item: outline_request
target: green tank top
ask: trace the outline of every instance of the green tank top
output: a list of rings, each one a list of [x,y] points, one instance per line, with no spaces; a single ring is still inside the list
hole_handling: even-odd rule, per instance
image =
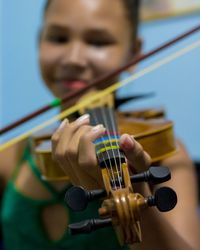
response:
[[[100,229],[90,234],[75,235],[71,236],[68,232],[67,227],[65,233],[61,239],[57,241],[53,241],[49,239],[43,227],[41,220],[41,211],[47,205],[59,203],[65,205],[69,219],[69,223],[78,222],[85,219],[94,218],[98,217],[97,211],[100,206],[100,202],[91,202],[85,211],[76,213],[67,208],[63,200],[64,193],[59,193],[47,182],[41,179],[41,174],[32,157],[29,149],[26,149],[24,154],[23,161],[27,161],[33,172],[41,181],[46,188],[52,193],[53,197],[50,201],[36,200],[32,199],[25,196],[17,190],[14,184],[14,177],[8,184],[3,198],[2,207],[2,223],[4,240],[5,250],[64,250],[71,249],[78,250],[95,250],[128,249],[128,247],[121,247],[118,242],[114,231],[111,227]],[[17,171],[14,176],[16,177]],[[18,170],[20,165],[19,163]]]

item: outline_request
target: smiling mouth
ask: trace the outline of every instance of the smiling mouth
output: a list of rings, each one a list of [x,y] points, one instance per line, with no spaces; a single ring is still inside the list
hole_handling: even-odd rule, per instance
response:
[[[65,81],[61,81],[61,83],[65,88],[73,90],[78,90],[83,88],[87,86],[88,84],[87,82],[79,80],[67,80]]]

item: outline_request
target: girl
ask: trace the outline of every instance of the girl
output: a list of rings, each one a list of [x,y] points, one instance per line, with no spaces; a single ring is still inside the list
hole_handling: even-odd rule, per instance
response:
[[[41,73],[45,83],[55,96],[60,97],[66,92],[82,88],[99,76],[119,67],[130,60],[140,52],[140,42],[137,36],[138,14],[138,1],[134,0],[49,0],[46,5],[39,49]],[[69,223],[82,220],[88,217],[93,218],[99,206],[98,202],[93,202],[84,213],[75,214],[68,210],[63,202],[62,190],[67,188],[67,183],[63,182],[58,185],[52,185],[47,182],[42,181],[40,173],[30,153],[30,148],[26,148],[13,178],[9,184],[5,193],[2,216],[4,237],[6,249],[18,250],[45,249],[121,249],[112,229],[102,229],[91,234],[85,235],[70,236],[66,230]],[[170,167],[172,174],[172,180],[167,184],[177,191],[179,201],[177,206],[171,213],[161,214],[154,209],[150,209],[144,212],[142,226],[144,242],[136,247],[140,249],[185,249],[198,249],[199,245],[198,233],[197,198],[193,166],[183,145],[180,144],[180,149],[178,154],[161,163]],[[96,177],[96,159],[92,142],[96,138],[103,134],[105,130],[102,126],[93,127],[89,125],[89,116],[85,115],[71,123],[67,120],[63,121],[59,128],[52,136],[53,153],[54,157],[69,176],[73,184],[79,184],[91,189],[95,185]],[[120,144],[129,162],[137,168],[140,164],[147,168],[150,164],[150,157],[134,139],[128,135],[123,135],[120,139]],[[150,193],[149,187],[141,184],[138,187],[145,197]],[[118,79],[112,79],[113,83]],[[186,186],[186,182],[191,184]],[[90,170],[89,175],[87,166]]]

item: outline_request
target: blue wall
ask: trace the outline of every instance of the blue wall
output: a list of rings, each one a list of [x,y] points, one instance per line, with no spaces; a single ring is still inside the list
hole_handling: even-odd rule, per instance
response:
[[[38,33],[42,16],[43,0],[38,1],[30,0],[3,0],[2,4],[3,14],[3,33],[2,40],[3,76],[2,84],[3,92],[2,98],[3,106],[3,126],[30,112],[46,104],[53,98],[49,92],[45,88],[40,77],[38,65],[38,56],[37,52],[38,40]],[[28,128],[38,123],[51,115],[51,114],[37,119],[21,128],[14,131],[6,136],[6,139],[18,134]]]
[[[2,34],[0,55],[2,55],[2,74],[0,80],[2,91],[1,95],[2,111],[2,116],[0,116],[1,126],[5,125],[30,112],[52,100],[52,96],[45,88],[40,77],[37,61],[37,38],[42,14],[43,0],[38,1],[30,0],[2,0],[0,6],[2,9]],[[200,152],[199,148],[200,134],[199,130],[200,126],[200,118],[198,110],[200,106],[199,89],[199,83],[200,47],[186,55],[150,74],[138,80],[132,85],[119,91],[119,95],[123,95],[134,92],[156,92],[156,97],[144,101],[140,101],[126,105],[123,109],[153,106],[162,106],[166,108],[168,117],[176,122],[175,130],[177,134],[185,143],[194,159],[200,160]],[[200,14],[196,15],[146,23],[141,26],[141,34],[144,40],[144,51],[151,49],[182,32],[200,23]],[[188,44],[200,38],[200,32],[175,46],[141,64],[138,69],[140,69]],[[51,116],[52,112],[49,114],[39,118],[2,138],[7,139]]]

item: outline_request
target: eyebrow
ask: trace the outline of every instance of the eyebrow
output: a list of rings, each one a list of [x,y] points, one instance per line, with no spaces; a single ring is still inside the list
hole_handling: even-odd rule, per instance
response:
[[[59,30],[60,32],[60,30],[65,31],[69,29],[64,25],[56,24],[50,24],[48,25],[44,25],[43,29],[46,30],[55,31]]]
[[[43,28],[58,29],[69,29],[66,25],[62,24],[59,24],[51,23],[43,26],[45,27]],[[88,26],[88,30],[90,30],[96,33],[102,33],[106,32],[110,33],[109,32],[106,28],[96,27],[91,27],[93,26],[89,27]]]
[[[110,33],[107,29],[97,28],[92,28],[91,26],[91,28],[87,30],[87,32],[96,34],[101,35],[101,34],[105,34],[112,35]]]

